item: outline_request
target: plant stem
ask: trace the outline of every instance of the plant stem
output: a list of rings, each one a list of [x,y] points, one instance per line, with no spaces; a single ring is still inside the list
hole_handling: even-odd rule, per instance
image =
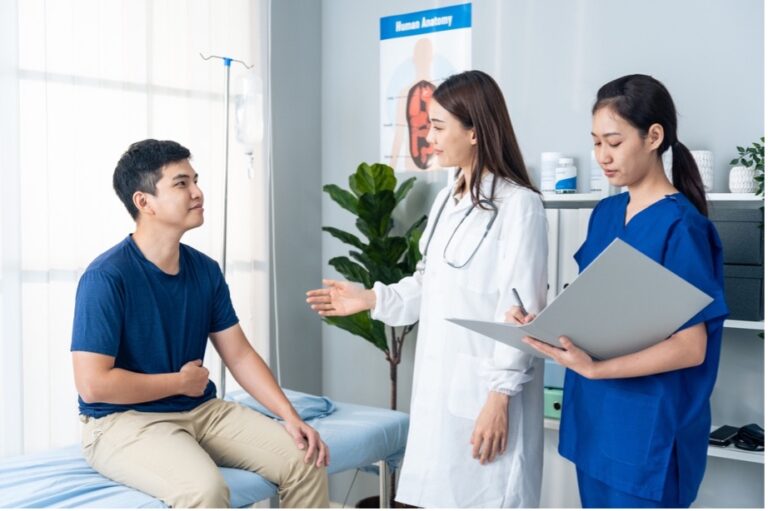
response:
[[[391,388],[390,405],[392,410],[397,410],[397,367],[400,361],[400,352],[399,348],[403,342],[397,337],[397,331],[395,327],[390,327],[391,335],[390,334],[392,346],[390,351],[391,355],[389,360],[390,368],[390,378]]]

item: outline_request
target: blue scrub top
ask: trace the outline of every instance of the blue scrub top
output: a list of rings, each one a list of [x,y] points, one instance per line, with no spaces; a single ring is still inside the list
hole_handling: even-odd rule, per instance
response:
[[[636,214],[625,227],[624,221],[630,194],[623,193],[603,200],[596,206],[591,216],[586,240],[574,256],[582,272],[616,237],[621,239],[711,296],[714,301],[682,326],[681,330],[705,321],[708,336],[705,362],[699,366],[643,377],[601,380],[589,380],[570,370],[566,372],[560,434],[559,452],[587,474],[618,490],[652,500],[661,500],[671,456],[677,456],[680,502],[687,506],[694,500],[704,473],[711,420],[709,400],[717,374],[723,324],[729,312],[724,299],[722,246],[714,225],[680,193],[669,195]]]

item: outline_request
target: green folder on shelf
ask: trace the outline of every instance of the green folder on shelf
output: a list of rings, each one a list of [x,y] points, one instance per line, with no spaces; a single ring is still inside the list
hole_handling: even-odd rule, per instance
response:
[[[567,336],[580,348],[596,359],[607,359],[639,351],[666,339],[714,299],[621,240],[616,239],[561,293],[530,323],[520,326],[504,323],[451,318],[447,320],[503,343],[539,357],[543,355],[522,341],[522,336],[530,336],[560,348],[559,335]]]

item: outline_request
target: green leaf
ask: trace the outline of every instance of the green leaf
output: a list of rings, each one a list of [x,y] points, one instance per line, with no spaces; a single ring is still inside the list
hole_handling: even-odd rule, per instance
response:
[[[406,196],[412,188],[416,182],[416,178],[412,177],[405,181],[400,185],[395,193],[396,204],[399,204]]]
[[[390,166],[380,163],[376,163],[370,166],[371,172],[372,172],[375,184],[375,191],[378,192],[386,190],[389,191],[394,191],[397,180],[395,176],[394,171]]]
[[[751,145],[755,148],[755,150],[761,153],[763,152],[763,146],[755,142]]]
[[[737,146],[737,151],[741,154],[743,154],[745,151],[743,147],[739,146]]]
[[[379,192],[374,195],[366,193],[359,198],[358,205],[357,214],[368,226],[370,232],[376,237],[385,237],[392,227],[391,214],[395,207],[395,202],[394,193],[389,190],[384,190]]]
[[[333,200],[343,208],[356,215],[357,215],[357,210],[358,200],[353,194],[343,189],[336,185],[331,184],[323,186],[323,191],[329,194]]]
[[[375,193],[375,185],[372,174],[370,170],[370,167],[367,163],[363,162],[358,167],[355,173],[349,176],[349,185],[351,190],[358,198],[366,193]]]
[[[360,265],[343,256],[339,256],[329,260],[329,264],[333,267],[348,280],[362,284],[367,288],[372,287],[373,283],[367,270]]]
[[[427,219],[427,215],[424,215],[420,218],[410,226],[404,235],[405,238],[410,240],[412,236],[416,233],[418,233],[416,240],[417,241],[426,226]]]
[[[361,250],[365,250],[367,246],[358,238],[352,234],[346,232],[332,227],[322,227],[322,230],[330,234],[334,237],[345,243],[353,246]]]
[[[412,274],[415,272],[417,263],[421,260],[422,256],[419,246],[419,242],[427,222],[427,217],[425,215],[414,223],[408,230],[406,233],[406,237],[408,244],[408,248],[404,260],[404,265],[400,268],[407,274]]]
[[[324,318],[325,322],[343,329],[370,342],[377,348],[384,352],[388,352],[388,345],[386,337],[384,325],[382,322],[372,319],[367,311],[363,311],[349,316],[341,317],[328,317]]]
[[[377,281],[387,284],[399,282],[404,276],[403,272],[398,267],[395,263],[391,263],[383,264],[372,259],[369,254],[356,253],[350,253],[354,258],[362,263],[369,272],[372,285]]]
[[[377,164],[369,165],[366,163],[361,163],[358,167],[357,171],[350,177],[349,181],[350,187],[358,198],[367,193],[372,194],[387,190],[393,192],[396,182],[393,169],[386,164]]]
[[[366,270],[370,272],[370,268],[366,266],[366,262],[363,258],[361,252],[353,251],[349,251],[349,254],[351,258],[356,260],[366,268]]]
[[[385,238],[380,238],[372,240],[365,253],[367,257],[379,264],[392,266],[396,264],[402,255],[406,250],[408,245],[405,237],[389,237]]]
[[[730,160],[730,165],[738,165],[739,161],[739,159],[737,158]]]
[[[747,167],[751,166],[749,162],[744,158],[741,158],[741,164]]]
[[[356,226],[360,232],[370,240],[377,238],[377,233],[361,218],[356,219]]]

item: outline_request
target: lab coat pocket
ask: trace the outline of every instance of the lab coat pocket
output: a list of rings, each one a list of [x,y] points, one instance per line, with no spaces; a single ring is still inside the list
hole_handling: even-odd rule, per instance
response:
[[[645,466],[648,459],[651,443],[655,434],[660,411],[659,397],[632,392],[609,390],[605,395],[598,430],[599,430],[601,451],[607,457],[619,462],[635,466]]]
[[[457,353],[454,368],[452,373],[448,399],[448,412],[455,416],[475,420],[485,402],[488,392],[487,378],[482,370],[487,359],[463,353]]]

